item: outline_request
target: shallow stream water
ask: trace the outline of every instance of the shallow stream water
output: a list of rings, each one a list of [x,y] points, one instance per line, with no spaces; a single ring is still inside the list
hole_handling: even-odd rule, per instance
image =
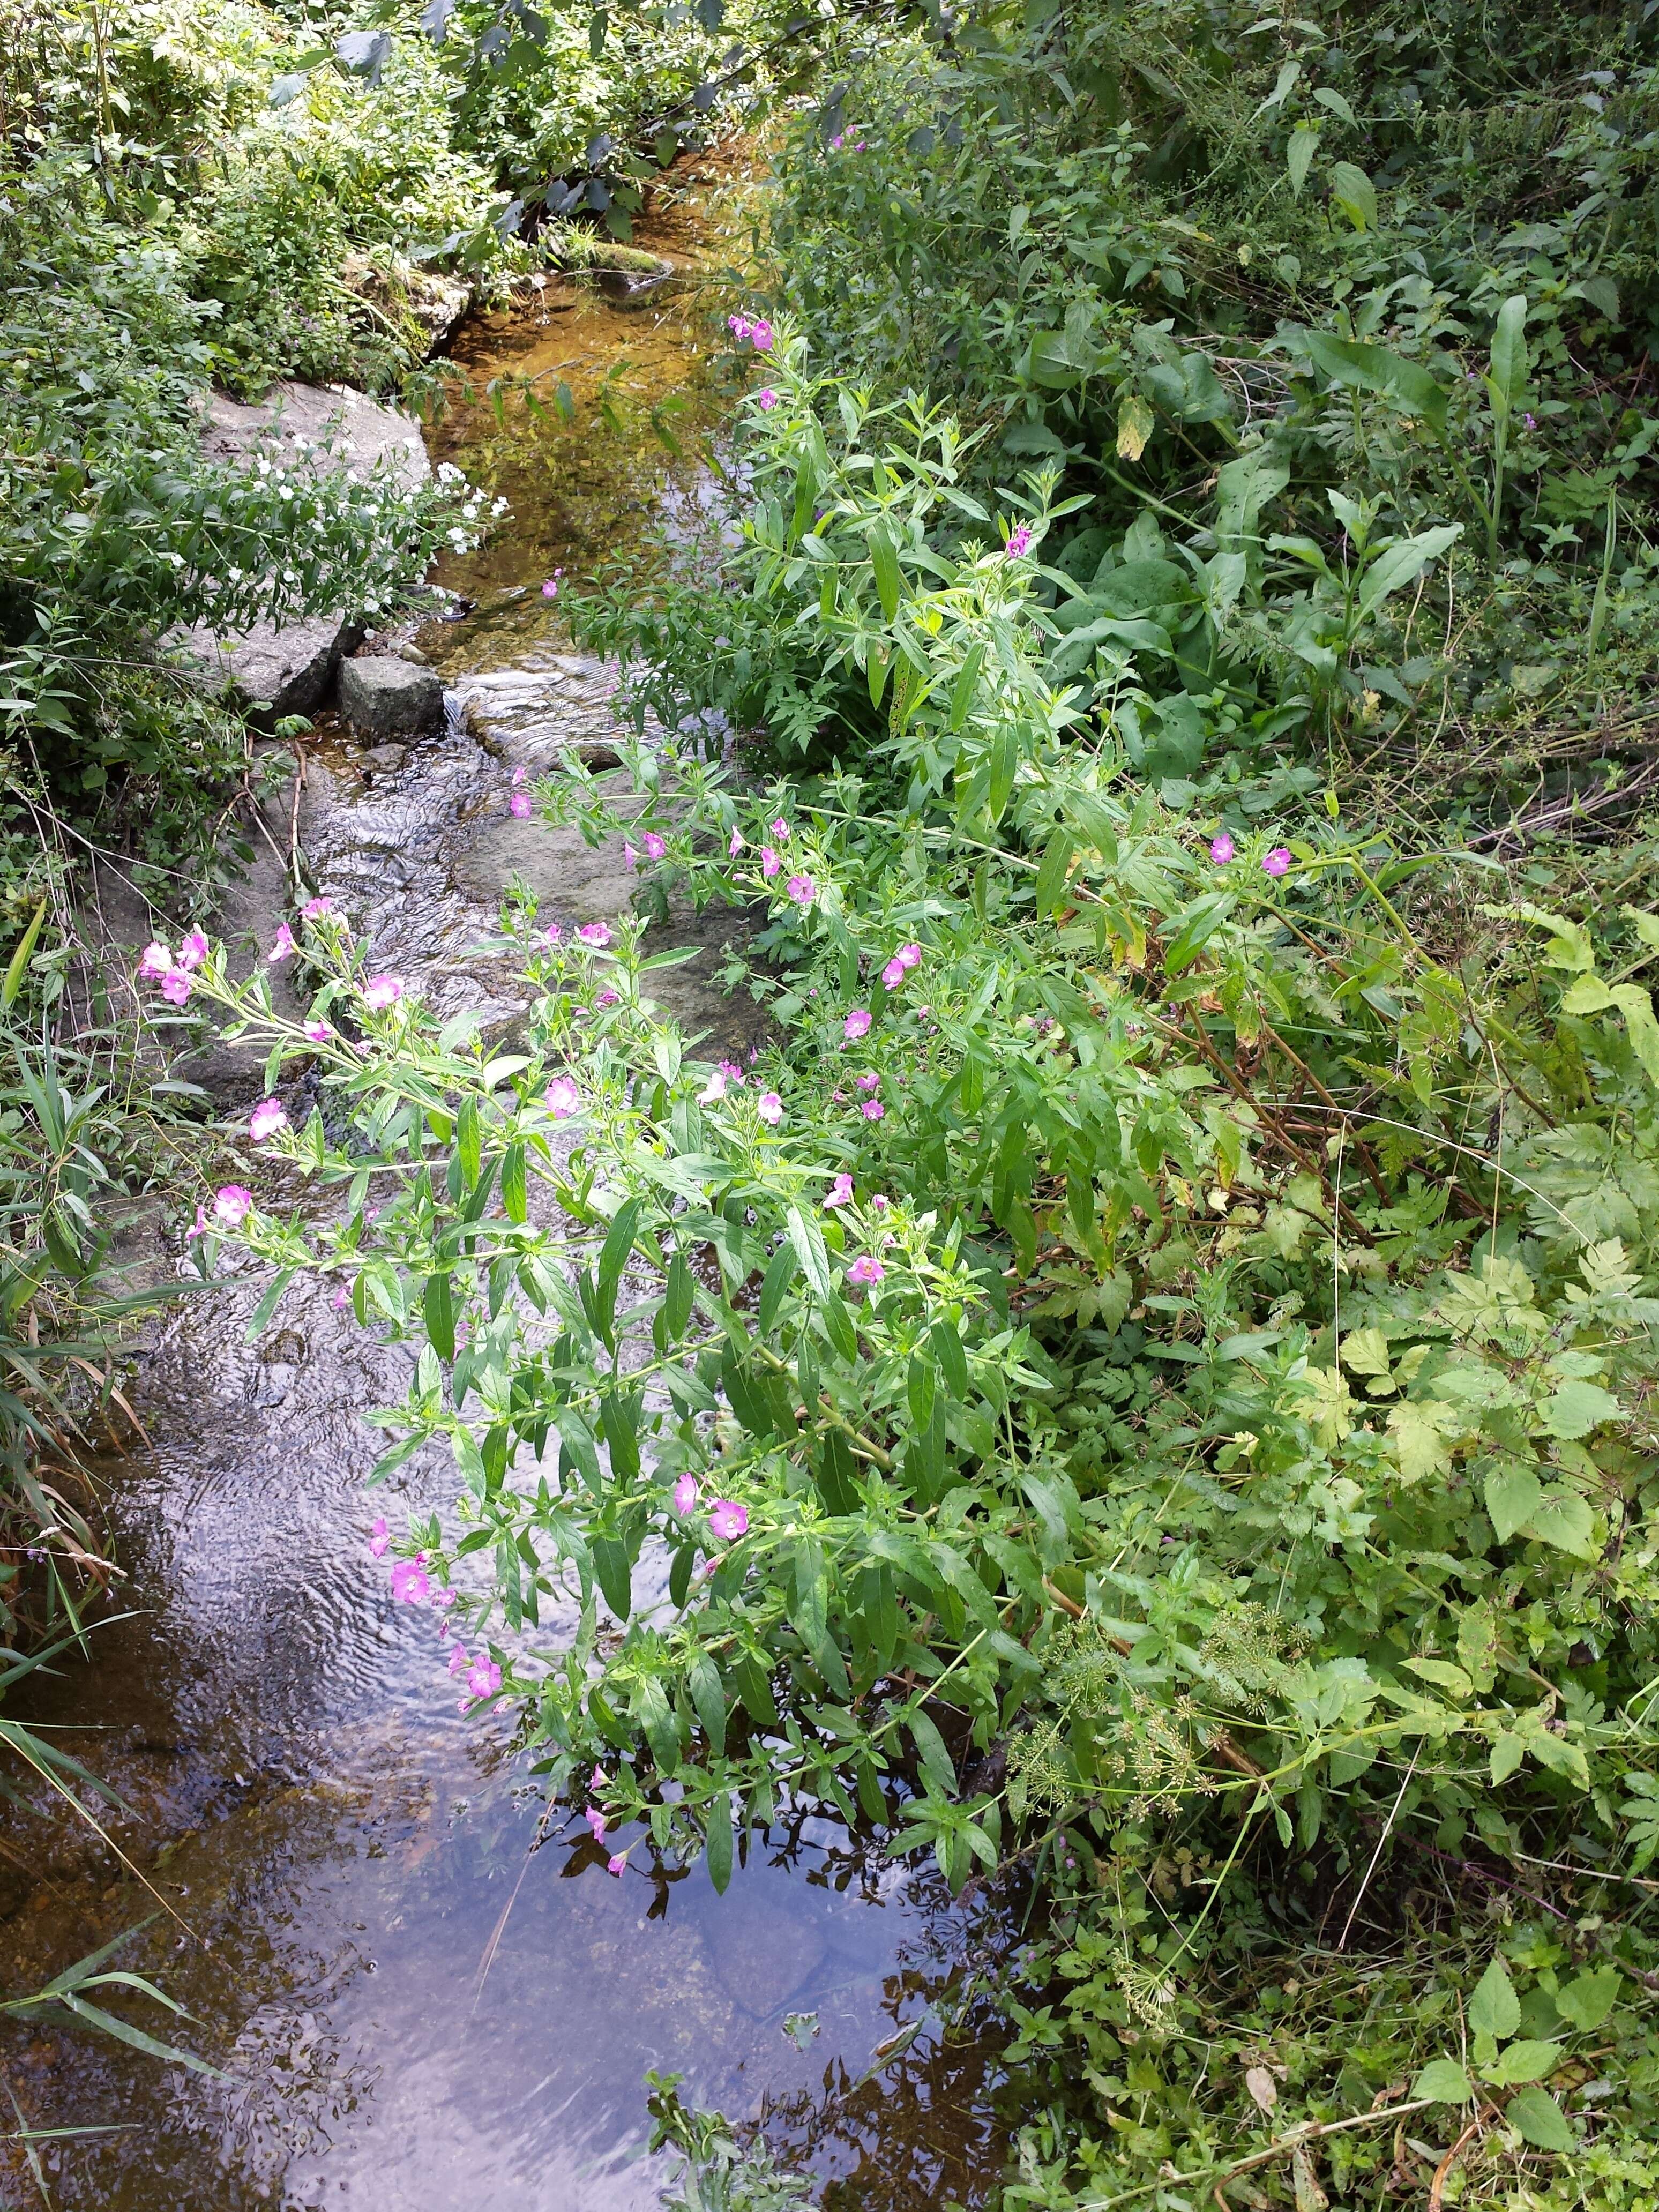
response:
[[[640,1851],[616,1880],[579,1820],[550,1813],[498,1719],[459,1714],[427,1615],[394,1607],[365,1540],[374,1512],[448,1501],[452,1472],[416,1461],[373,1498],[361,1486],[378,1449],[363,1411],[402,1393],[408,1358],[301,1285],[252,1346],[245,1335],[259,1283],[249,1276],[187,1301],[151,1333],[135,1387],[145,1439],[101,1468],[125,1569],[124,1614],[7,1711],[45,1728],[122,1794],[120,1808],[93,1808],[127,1863],[83,1826],[16,1812],[0,1830],[0,1936],[6,1987],[21,1992],[129,1928],[121,1963],[153,1977],[191,2016],[117,1995],[115,2009],[222,2070],[207,2079],[54,2019],[0,2030],[0,2066],[21,2126],[109,2131],[37,2146],[38,2175],[15,2152],[4,2201],[88,2212],[240,2212],[254,2206],[433,2212],[641,2212],[660,2201],[665,2171],[646,2158],[645,2069],[684,2073],[687,2095],[771,2130],[823,2177],[836,2212],[896,2212],[983,2198],[1000,2163],[989,2048],[941,2029],[936,2008],[980,1935],[928,1872],[908,1872],[810,1809],[751,1845],[726,1894]],[[512,526],[441,580],[477,603],[465,621],[426,625],[419,641],[457,696],[444,737],[373,757],[337,732],[311,750],[301,827],[315,877],[444,1011],[471,1004],[506,1022],[517,1009],[512,980],[469,957],[514,873],[572,920],[617,913],[632,889],[620,857],[506,814],[511,767],[544,768],[563,744],[603,744],[611,726],[608,672],[573,650],[539,585],[554,568],[589,568],[665,508],[690,544],[716,495],[695,452],[725,397],[705,357],[718,227],[694,198],[654,237],[684,273],[630,300],[560,280],[464,331],[456,353],[478,390],[503,374],[569,385],[574,422],[539,422],[483,395],[433,427],[432,447],[514,500]],[[735,1044],[754,1030],[753,1014],[713,989],[712,964],[731,923],[670,922],[702,947],[673,1011]]]

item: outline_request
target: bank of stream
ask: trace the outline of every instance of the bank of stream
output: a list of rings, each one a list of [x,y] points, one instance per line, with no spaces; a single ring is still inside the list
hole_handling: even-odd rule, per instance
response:
[[[684,2073],[688,2095],[770,2128],[823,2176],[841,2212],[983,2201],[1000,2160],[991,2046],[939,2024],[961,1965],[988,1934],[940,1884],[808,1807],[751,1845],[726,1894],[637,1848],[617,1880],[578,1818],[550,1814],[502,1717],[459,1714],[427,1615],[393,1603],[367,1540],[374,1514],[444,1503],[453,1471],[416,1460],[385,1496],[362,1488],[377,1448],[363,1410],[403,1393],[407,1360],[315,1289],[296,1285],[255,1343],[246,1338],[259,1284],[250,1275],[185,1300],[150,1333],[134,1385],[144,1440],[100,1467],[122,1566],[121,1613],[11,1711],[47,1728],[122,1796],[97,1813],[131,1865],[78,1824],[16,1809],[0,1838],[6,1984],[21,1991],[130,1928],[122,1963],[154,1977],[191,2015],[174,2022],[137,1999],[119,2008],[222,2069],[208,2079],[53,2020],[5,2031],[4,2075],[24,2126],[110,2130],[38,2145],[46,2192],[67,2212],[216,2212],[355,2205],[380,2212],[639,2212],[659,2202],[665,2172],[645,2160],[647,2068]],[[454,351],[475,392],[429,426],[431,448],[514,501],[511,525],[439,580],[474,605],[463,620],[426,623],[415,641],[451,690],[451,725],[440,738],[371,753],[337,727],[309,746],[300,827],[312,876],[437,1003],[512,1021],[511,981],[470,957],[509,878],[526,877],[553,912],[585,921],[619,911],[632,888],[623,859],[507,813],[513,769],[541,769],[573,741],[601,758],[611,726],[607,672],[573,649],[541,583],[623,549],[654,507],[691,546],[716,520],[718,483],[696,455],[729,397],[707,354],[714,254],[684,204],[653,234],[679,273],[644,290],[556,277],[463,331]],[[677,982],[676,1013],[737,1046],[755,1031],[755,1010],[714,988],[730,916],[669,921],[701,954]],[[550,414],[488,394],[500,379],[550,397]],[[19,2152],[6,2201],[42,2201]]]

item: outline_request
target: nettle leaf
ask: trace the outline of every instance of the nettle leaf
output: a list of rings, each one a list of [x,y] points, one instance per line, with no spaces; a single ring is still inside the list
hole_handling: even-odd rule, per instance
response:
[[[1492,1469],[1485,1479],[1484,1493],[1486,1506],[1498,1540],[1504,1542],[1526,1526],[1539,1509],[1544,1493],[1537,1475],[1530,1468],[1513,1462]]]
[[[1515,2127],[1523,2140],[1539,2148],[1557,2153],[1569,2152],[1576,2148],[1577,2139],[1570,2124],[1559,2104],[1549,2093],[1534,2085],[1517,2091],[1504,2108],[1504,2118]]]
[[[1467,2014],[1471,2030],[1489,2033],[1500,2044],[1513,2035],[1520,2022],[1520,2002],[1502,1959],[1494,1958],[1486,1968],[1470,1998]]]
[[[1579,1559],[1590,1559],[1598,1556],[1593,1512],[1588,1502],[1576,1492],[1561,1486],[1551,1486],[1528,1520],[1525,1534]]]
[[[1565,1382],[1538,1411],[1539,1424],[1548,1434],[1564,1439],[1577,1439],[1589,1434],[1596,1427],[1621,1418],[1622,1410],[1616,1397],[1598,1385],[1580,1379]]]
[[[1449,2058],[1441,2057],[1430,2062],[1421,2071],[1412,2088],[1411,2094],[1415,2099],[1430,2099],[1438,2103],[1460,2104],[1470,2101],[1474,2094],[1473,2084],[1463,2067]]]
[[[1357,231],[1376,230],[1378,210],[1376,188],[1370,176],[1355,164],[1345,161],[1334,163],[1330,173],[1331,198]]]
[[[1601,2027],[1619,1999],[1623,1978],[1617,1966],[1607,1966],[1581,1975],[1556,1991],[1554,2001],[1557,2011],[1574,2027],[1588,2033]]]
[[[1486,2077],[1496,2086],[1504,2087],[1534,2081],[1547,2075],[1566,2055],[1561,2044],[1553,2040],[1524,2039],[1511,2043],[1501,2052],[1496,2064],[1488,2069]]]
[[[1316,127],[1300,122],[1291,133],[1287,146],[1286,164],[1289,181],[1293,198],[1299,198],[1305,183],[1318,145],[1320,134]]]

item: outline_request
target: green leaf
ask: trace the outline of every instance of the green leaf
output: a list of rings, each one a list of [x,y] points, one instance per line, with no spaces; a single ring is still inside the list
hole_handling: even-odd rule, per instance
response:
[[[453,1360],[455,1346],[454,1316],[450,1275],[445,1271],[427,1277],[422,1298],[423,1320],[428,1341],[442,1360]]]
[[[1461,2104],[1469,2101],[1474,2094],[1473,2086],[1463,2067],[1449,2058],[1441,2057],[1430,2062],[1421,2071],[1412,2088],[1411,2094],[1415,2099],[1427,2098],[1439,2103]]]
[[[948,1318],[941,1318],[933,1324],[931,1333],[932,1344],[942,1373],[953,1400],[959,1403],[966,1400],[969,1386],[969,1373],[965,1355],[957,1328]]]
[[[1595,1540],[1593,1512],[1588,1502],[1576,1492],[1558,1485],[1544,1493],[1541,1502],[1528,1518],[1524,1534],[1581,1559],[1595,1559],[1599,1551]]]
[[[1316,128],[1306,123],[1299,123],[1290,135],[1287,147],[1286,163],[1289,181],[1293,198],[1298,198],[1305,184],[1319,142],[1320,133]]]
[[[1036,878],[1035,905],[1037,918],[1042,919],[1060,905],[1064,894],[1067,876],[1076,850],[1074,836],[1068,827],[1061,824],[1051,836]]]
[[[1376,392],[1389,398],[1405,412],[1421,416],[1438,435],[1444,431],[1448,406],[1448,393],[1428,368],[1375,344],[1342,339],[1327,332],[1310,329],[1305,335],[1306,345],[1316,368],[1331,380],[1350,388]]]
[[[596,1579],[607,1604],[618,1620],[626,1622],[631,1612],[631,1565],[626,1546],[616,1536],[592,1536],[588,1542]]]
[[[665,1298],[665,1320],[671,1340],[677,1340],[683,1337],[691,1313],[695,1293],[695,1280],[684,1252],[676,1251],[670,1262],[666,1278]]]
[[[1313,88],[1311,98],[1352,126],[1357,127],[1357,119],[1351,106],[1346,97],[1331,87],[1322,86]]]
[[[936,1725],[923,1713],[916,1711],[908,1716],[907,1723],[929,1785],[939,1796],[951,1796],[957,1785],[954,1766]]]
[[[3,981],[0,986],[0,1004],[8,1009],[13,1006],[20,994],[27,967],[46,915],[48,902],[44,898],[39,902],[7,968]]]
[[[1357,231],[1376,230],[1377,221],[1377,202],[1375,186],[1368,174],[1352,162],[1343,161],[1334,163],[1330,173],[1331,197]]]
[[[1505,2106],[1504,2116],[1526,2142],[1539,2148],[1557,2153],[1569,2152],[1576,2148],[1576,2137],[1562,2108],[1551,2094],[1534,2085],[1518,2090]]]
[[[526,1166],[525,1147],[519,1143],[508,1147],[503,1157],[501,1173],[501,1186],[503,1206],[510,1221],[521,1225],[527,1217]]]
[[[1542,1490],[1537,1476],[1530,1468],[1512,1462],[1488,1472],[1484,1487],[1485,1504],[1499,1541],[1506,1541],[1532,1519],[1542,1499]]]
[[[726,1693],[718,1669],[707,1652],[700,1652],[690,1671],[687,1682],[691,1701],[708,1738],[711,1753],[716,1759],[724,1756],[727,1712]]]
[[[614,1217],[601,1249],[597,1275],[602,1291],[618,1281],[632,1250],[636,1228],[644,1206],[644,1200],[636,1196],[627,1200]]]
[[[1118,458],[1138,463],[1154,429],[1156,419],[1152,410],[1144,398],[1132,392],[1121,403],[1117,417],[1115,450]]]
[[[1499,1735],[1494,1743],[1490,1759],[1490,1775],[1494,1786],[1500,1784],[1518,1770],[1524,1758],[1525,1744],[1518,1734],[1507,1731]]]
[[[1582,1974],[1557,1991],[1554,1999],[1557,2011],[1574,2027],[1587,2033],[1600,2027],[1617,2002],[1622,1984],[1622,1977],[1617,1966],[1607,1966]]]
[[[894,619],[898,607],[901,588],[901,577],[896,550],[885,525],[877,523],[868,532],[869,550],[877,588],[884,614],[890,623]]]
[[[1499,312],[1494,333],[1491,358],[1491,384],[1495,411],[1506,417],[1519,410],[1525,395],[1529,359],[1524,332],[1528,302],[1524,295],[1516,295],[1506,301]]]
[[[763,1278],[757,1309],[757,1320],[763,1334],[770,1334],[789,1286],[799,1271],[799,1256],[792,1243],[787,1243],[779,1248],[769,1264]]]
[[[808,1282],[816,1296],[822,1300],[829,1297],[834,1285],[824,1241],[817,1221],[796,1204],[788,1207],[786,1218],[790,1243]]]
[[[1430,562],[1441,556],[1462,533],[1462,524],[1442,526],[1388,545],[1363,574],[1358,600],[1362,613],[1370,615],[1388,596],[1413,582]]]
[[[1486,2078],[1496,2086],[1507,2087],[1534,2081],[1548,2075],[1567,2054],[1559,2041],[1528,2039],[1510,2043],[1500,2054],[1496,2064],[1487,2069]]]
[[[732,1825],[729,1792],[720,1791],[711,1798],[707,1816],[706,1846],[709,1879],[717,1893],[723,1894],[729,1884],[732,1870],[733,1853]]]
[[[1468,2014],[1469,2027],[1476,2032],[1485,2032],[1501,2043],[1514,2034],[1521,2019],[1519,2002],[1502,1959],[1493,1958],[1470,1997]]]
[[[1619,1400],[1604,1389],[1585,1380],[1570,1380],[1562,1383],[1539,1410],[1539,1422],[1547,1433],[1562,1439],[1578,1439],[1587,1435],[1601,1425],[1622,1418]]]
[[[651,1675],[641,1681],[634,1700],[634,1710],[646,1735],[659,1774],[669,1778],[677,1771],[680,1758],[679,1734],[663,1682]]]

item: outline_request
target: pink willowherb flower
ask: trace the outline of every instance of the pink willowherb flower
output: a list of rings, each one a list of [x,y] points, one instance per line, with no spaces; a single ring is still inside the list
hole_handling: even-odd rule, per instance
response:
[[[152,940],[145,948],[138,963],[137,973],[141,980],[161,981],[173,970],[173,963],[171,950],[163,940]]]
[[[695,1478],[688,1471],[682,1474],[675,1483],[672,1494],[672,1501],[674,1511],[683,1516],[690,1513],[697,1504],[701,1490]]]
[[[731,832],[728,848],[728,858],[735,859],[743,848],[744,840],[740,831],[734,826]]]
[[[207,959],[210,949],[209,940],[199,927],[191,929],[181,941],[176,963],[179,969],[190,972],[200,967]]]
[[[528,770],[523,764],[514,767],[511,777],[512,787],[517,788],[521,787],[527,781]]]
[[[322,1019],[313,1019],[304,1024],[303,1033],[307,1039],[314,1043],[322,1043],[329,1041],[334,1033],[330,1024]]]
[[[625,866],[630,870],[635,869],[639,862],[639,854],[629,841],[624,840],[623,844],[622,852]]]
[[[331,898],[325,896],[319,896],[309,900],[301,909],[301,918],[307,921],[318,921],[331,916],[334,911],[333,903]]]
[[[733,314],[728,318],[728,326],[740,342],[750,337],[755,326],[753,319],[743,314]]]
[[[376,1519],[373,1525],[368,1547],[372,1556],[378,1558],[383,1556],[391,1543],[388,1522],[382,1516]]]
[[[777,404],[778,394],[770,387],[764,387],[757,395],[757,404],[762,411],[770,411]]]
[[[185,1242],[191,1242],[210,1231],[204,1207],[198,1202],[193,1223],[185,1232]]]
[[[296,943],[289,923],[284,922],[280,925],[270,950],[266,957],[269,964],[277,964],[292,956],[296,949]]]
[[[723,1498],[714,1500],[709,1511],[710,1532],[719,1540],[724,1541],[735,1540],[747,1533],[749,1523],[748,1510],[740,1503]]]
[[[1217,866],[1227,866],[1235,858],[1236,849],[1233,839],[1224,830],[1212,839],[1208,848],[1211,861]]]
[[[528,818],[532,812],[532,802],[529,793],[516,789],[509,795],[508,811],[512,817],[518,819]]]
[[[1287,848],[1277,847],[1269,851],[1264,857],[1261,865],[1263,870],[1272,877],[1277,878],[1284,876],[1291,866],[1292,854]]]
[[[713,1104],[721,1102],[726,1095],[727,1079],[722,1072],[716,1070],[703,1090],[697,1094],[697,1102],[701,1104]]]
[[[854,1181],[851,1174],[841,1173],[835,1177],[830,1191],[823,1202],[826,1208],[843,1206],[854,1202]]]
[[[627,1854],[613,1854],[607,1861],[607,1873],[615,1877],[620,1877],[625,1870],[627,1864]]]
[[[779,839],[780,842],[788,842],[791,834],[789,825],[784,818],[777,817],[769,825],[772,834]]]
[[[596,1764],[592,1774],[588,1786],[591,1791],[600,1791],[609,1788],[610,1782],[602,1767]]]
[[[394,1601],[416,1605],[427,1602],[431,1594],[431,1583],[426,1572],[423,1555],[418,1555],[413,1559],[395,1562],[391,1571],[391,1587]]]
[[[272,1096],[262,1101],[253,1109],[250,1117],[249,1132],[252,1140],[257,1144],[264,1142],[271,1136],[289,1126],[288,1116],[280,1101]]]
[[[369,979],[364,988],[362,994],[365,1004],[371,1011],[377,1012],[387,1010],[402,998],[403,988],[399,980],[386,974]]]
[[[544,933],[544,940],[550,947],[556,947],[562,944],[563,933],[562,926],[556,922],[548,927]]]
[[[789,877],[787,887],[787,894],[792,902],[804,907],[811,905],[816,898],[817,888],[814,879],[808,875],[798,874]]]
[[[872,1196],[870,1201],[872,1210],[878,1213],[884,1213],[889,1209],[890,1201],[884,1194],[878,1194]]]
[[[1021,524],[1010,533],[1005,550],[1006,558],[1017,559],[1024,556],[1029,550],[1032,541],[1033,532],[1028,526]]]
[[[649,830],[642,836],[642,843],[647,855],[653,860],[659,861],[665,857],[666,850],[665,840],[658,833]]]
[[[467,1676],[467,1686],[476,1698],[482,1699],[495,1695],[501,1688],[501,1676],[500,1666],[485,1654],[481,1653],[471,1663]]]
[[[463,1673],[471,1663],[464,1644],[459,1639],[451,1651],[447,1664],[447,1671],[452,1677]],[[442,1632],[447,1633],[448,1624],[445,1622]]]
[[[862,1116],[872,1122],[884,1118],[885,1108],[878,1099],[871,1098],[865,1101],[860,1109]]]
[[[559,578],[563,571],[556,569],[555,574],[544,580],[541,588],[543,598],[551,601],[556,598],[559,589]]]
[[[187,1002],[192,989],[191,977],[185,970],[176,967],[170,969],[161,980],[160,988],[162,996],[171,1004],[181,1007]]]
[[[214,1218],[222,1226],[233,1230],[241,1225],[254,1205],[253,1194],[245,1187],[229,1184],[220,1188],[216,1194],[214,1204]]]
[[[544,1094],[545,1103],[554,1118],[562,1120],[575,1114],[580,1108],[580,1097],[576,1085],[571,1078],[562,1075],[552,1079]]]
[[[608,987],[599,993],[596,1004],[603,1009],[619,1003],[620,994],[613,988]]]
[[[734,1062],[723,1059],[718,1065],[718,1073],[726,1079],[727,1082],[742,1085],[745,1080],[742,1069]]]
[[[770,845],[762,847],[761,858],[762,872],[764,878],[769,881],[780,872],[781,862],[779,854]]]
[[[878,1088],[881,1080],[879,1073],[874,1071],[866,1071],[855,1079],[857,1087],[866,1090],[873,1090]]]
[[[576,934],[581,943],[592,948],[603,949],[609,946],[612,941],[611,929],[602,922],[595,922],[578,927]]]
[[[750,333],[750,341],[757,352],[764,353],[773,351],[775,340],[773,328],[769,322],[763,319],[755,322]]]
[[[896,957],[888,962],[880,973],[884,986],[890,992],[895,991],[902,984],[906,972],[903,963]]]
[[[607,1832],[608,1823],[603,1810],[596,1807],[589,1807],[584,1813],[583,1817],[589,1826],[595,1842],[602,1842]]]
[[[757,1112],[763,1122],[775,1127],[780,1124],[783,1117],[783,1107],[780,1095],[775,1091],[769,1091],[762,1095],[757,1103]]]
[[[899,947],[895,957],[902,967],[907,970],[913,969],[920,965],[923,957],[922,949],[919,943],[910,942]]]
[[[843,1022],[843,1036],[848,1042],[860,1039],[868,1034],[872,1026],[872,1016],[866,1009],[854,1009],[848,1012]]]
[[[848,1271],[848,1278],[851,1281],[863,1285],[873,1285],[884,1279],[885,1270],[879,1261],[872,1255],[867,1254],[859,1256]]]

